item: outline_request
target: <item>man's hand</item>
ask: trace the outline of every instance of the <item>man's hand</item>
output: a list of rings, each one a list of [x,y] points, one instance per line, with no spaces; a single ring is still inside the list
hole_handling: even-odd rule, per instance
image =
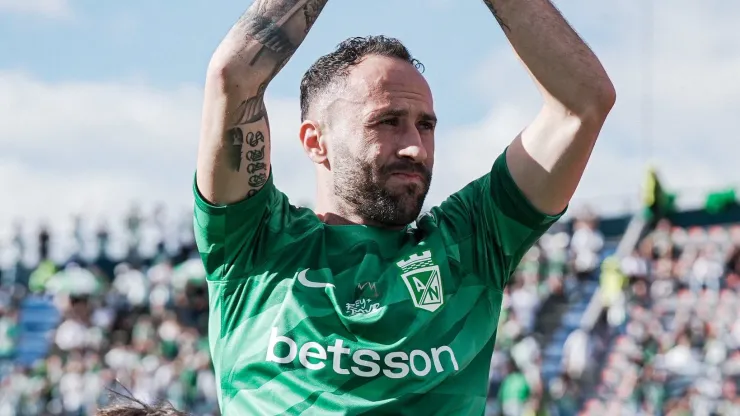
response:
[[[608,76],[596,56],[569,25],[549,0],[483,0],[503,30],[518,56],[530,73],[544,98],[544,104],[538,116],[513,142],[507,152],[507,162],[515,182],[536,208],[547,214],[557,214],[564,210],[576,189],[603,124],[615,101],[615,90]]]
[[[204,198],[213,204],[228,204],[237,202],[257,193],[266,182],[270,174],[270,139],[269,124],[264,103],[264,94],[269,83],[288,61],[303,41],[328,0],[255,0],[249,9],[232,28],[215,52],[209,65],[206,83],[196,178],[198,189]]]

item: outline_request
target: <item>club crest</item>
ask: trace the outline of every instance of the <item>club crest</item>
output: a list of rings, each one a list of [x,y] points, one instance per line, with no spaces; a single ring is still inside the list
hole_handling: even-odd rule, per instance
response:
[[[407,260],[397,262],[398,267],[403,271],[402,278],[410,294],[415,307],[433,312],[443,305],[444,301],[443,289],[439,266],[433,263],[430,251],[426,251],[420,254],[414,254]]]

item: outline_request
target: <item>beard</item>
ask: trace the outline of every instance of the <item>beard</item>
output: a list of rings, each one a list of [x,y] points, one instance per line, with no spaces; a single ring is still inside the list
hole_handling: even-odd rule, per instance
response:
[[[346,148],[341,148],[334,167],[334,194],[352,206],[356,214],[365,220],[391,227],[405,226],[416,220],[420,213],[431,183],[432,172],[423,165],[407,159],[400,159],[385,166],[377,167],[352,155]],[[419,174],[422,178],[421,182],[410,182],[392,186],[388,183],[393,173],[412,173]]]

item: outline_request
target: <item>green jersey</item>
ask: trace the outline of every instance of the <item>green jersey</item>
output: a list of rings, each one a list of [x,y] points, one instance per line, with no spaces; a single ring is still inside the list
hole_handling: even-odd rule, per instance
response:
[[[286,196],[276,189],[271,178],[255,196],[227,207],[210,206],[195,189],[196,198],[194,222],[197,244],[207,272],[210,304],[209,340],[218,386],[219,405],[224,415],[356,415],[360,414],[457,415],[483,415],[486,404],[490,365],[505,284],[524,254],[558,217],[539,213],[516,187],[502,154],[489,173],[466,186],[403,230],[389,230],[359,225],[326,225],[310,209],[291,206]]]

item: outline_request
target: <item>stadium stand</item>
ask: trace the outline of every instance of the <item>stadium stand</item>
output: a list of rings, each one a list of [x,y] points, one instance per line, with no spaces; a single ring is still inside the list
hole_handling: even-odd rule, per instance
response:
[[[633,253],[622,260],[620,269],[626,288],[626,297],[609,308],[622,309],[617,315],[624,318],[612,320],[619,332],[610,347],[600,381],[593,397],[586,404],[585,414],[680,415],[740,415],[740,398],[737,393],[740,382],[740,322],[737,318],[740,305],[738,294],[740,287],[740,225],[717,225],[706,227],[675,227],[663,219]]]
[[[556,224],[524,257],[506,290],[496,347],[491,364],[488,415],[731,415],[740,412],[737,386],[740,381],[740,247],[740,212],[682,213],[656,223],[641,213],[628,217],[600,220],[590,214]],[[196,415],[218,415],[215,386],[207,344],[207,296],[203,268],[194,246],[190,218],[166,223],[159,213],[146,217],[135,211],[122,223],[86,234],[78,220],[67,235],[41,228],[31,243],[15,235],[0,251],[0,415],[83,415],[109,404],[115,394],[128,394],[149,405],[166,399],[176,408]]]
[[[134,213],[124,223],[127,232],[116,236],[104,229],[97,231],[95,244],[88,244],[79,223],[72,234],[77,246],[60,260],[51,261],[55,243],[69,240],[42,228],[32,247],[19,235],[12,239],[12,244],[4,247],[0,294],[0,415],[93,415],[96,408],[107,404],[112,396],[107,389],[122,395],[129,389],[138,400],[151,404],[163,398],[176,407],[198,415],[217,415],[214,378],[210,365],[207,340],[207,298],[203,268],[192,241],[190,218],[174,229],[164,230],[155,218],[145,219]],[[38,258],[32,267],[18,259]]]

